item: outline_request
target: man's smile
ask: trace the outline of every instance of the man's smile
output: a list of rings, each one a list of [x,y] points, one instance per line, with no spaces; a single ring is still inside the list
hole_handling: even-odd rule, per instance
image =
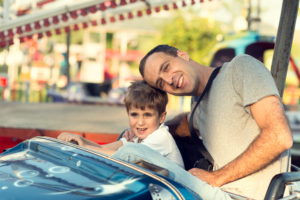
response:
[[[177,88],[181,88],[183,86],[184,80],[183,76],[180,76],[177,82],[176,87]]]

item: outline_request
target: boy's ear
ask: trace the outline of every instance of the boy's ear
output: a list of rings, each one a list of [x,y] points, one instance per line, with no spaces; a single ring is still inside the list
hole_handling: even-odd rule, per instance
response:
[[[160,124],[162,124],[164,122],[167,112],[163,112],[160,117]]]
[[[177,56],[182,58],[183,59],[187,61],[189,61],[190,58],[189,57],[188,53],[186,53],[186,52],[181,50],[177,50]]]

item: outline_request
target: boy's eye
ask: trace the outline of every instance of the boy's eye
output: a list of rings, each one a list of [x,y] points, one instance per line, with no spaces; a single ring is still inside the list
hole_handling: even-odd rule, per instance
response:
[[[161,81],[159,86],[162,90],[164,85],[163,82],[163,81]]]
[[[163,85],[163,80],[161,79],[159,79],[158,84],[158,88],[163,89],[164,83]]]
[[[136,117],[137,115],[137,113],[130,113],[131,118],[132,117]]]
[[[145,113],[146,118],[147,117],[151,117],[152,115],[152,113]]]

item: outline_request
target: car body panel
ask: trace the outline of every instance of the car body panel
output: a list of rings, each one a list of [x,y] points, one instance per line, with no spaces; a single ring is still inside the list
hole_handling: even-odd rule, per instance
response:
[[[65,143],[52,138],[42,137],[36,137],[25,141],[1,154],[0,155],[0,193],[1,199],[57,199],[70,199],[74,200],[79,199],[153,199],[153,191],[155,187],[164,188],[164,192],[176,199],[200,199],[191,191],[179,184],[167,178],[132,164],[113,159],[103,154],[97,154],[75,145]]]

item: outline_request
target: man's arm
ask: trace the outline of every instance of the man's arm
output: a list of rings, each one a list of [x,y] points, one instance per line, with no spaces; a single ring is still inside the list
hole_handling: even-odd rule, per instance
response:
[[[214,186],[221,186],[249,175],[263,168],[276,158],[283,152],[292,147],[293,141],[291,132],[281,103],[278,97],[272,96],[264,98],[252,105],[250,107],[251,112],[261,132],[253,142],[249,146],[246,151],[222,168],[213,172],[209,172],[195,168],[190,170],[191,173],[210,184]]]
[[[177,115],[173,118],[172,119],[165,122],[165,125],[169,127],[169,132],[173,135],[177,135],[181,137],[190,136],[189,127],[188,116],[189,118],[189,113],[185,112]]]

